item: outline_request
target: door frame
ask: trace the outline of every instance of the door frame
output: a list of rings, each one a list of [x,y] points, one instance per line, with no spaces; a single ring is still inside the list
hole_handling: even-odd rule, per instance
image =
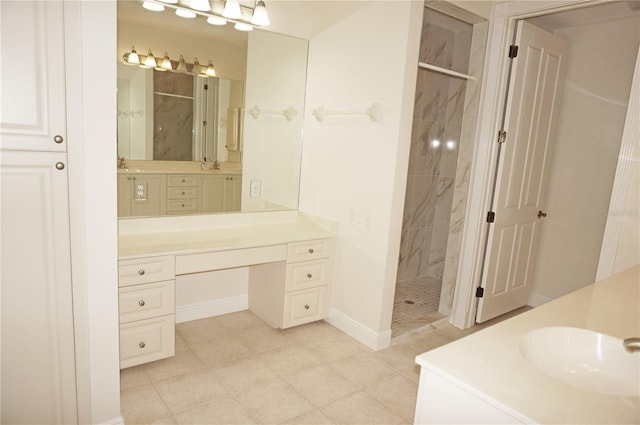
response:
[[[449,320],[456,327],[464,329],[474,326],[477,307],[475,291],[480,282],[482,272],[484,244],[489,230],[484,219],[491,208],[490,204],[493,185],[493,175],[496,167],[498,143],[496,143],[501,123],[502,112],[506,101],[506,93],[509,70],[508,50],[513,41],[517,20],[607,3],[607,0],[554,0],[545,2],[533,1],[523,1],[503,3],[494,6],[489,26],[484,74],[481,90],[479,118],[476,130],[476,145],[470,174],[469,195],[465,214],[458,274],[452,309]]]

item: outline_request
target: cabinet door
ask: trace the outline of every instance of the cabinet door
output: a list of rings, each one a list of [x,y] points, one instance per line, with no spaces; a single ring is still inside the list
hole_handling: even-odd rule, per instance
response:
[[[200,180],[200,188],[201,212],[206,213],[224,212],[224,194],[225,176],[202,176]]]
[[[0,154],[0,181],[2,198],[0,215],[1,255],[0,273],[1,279],[1,382],[0,423],[23,424],[47,423],[52,424],[77,422],[72,292],[71,279],[67,169],[56,169],[66,163],[66,154],[54,152],[7,152]]]
[[[126,217],[131,216],[132,212],[133,188],[133,184],[132,177],[128,175],[118,175],[117,182],[117,203],[118,217]]]
[[[137,175],[131,177],[133,187],[131,192],[131,215],[136,216],[151,216],[166,215],[166,175]]]
[[[0,49],[2,60],[0,64],[0,84],[2,88],[0,124],[0,146],[3,150],[66,151],[64,42],[63,25],[63,7],[61,1],[0,1]]]
[[[223,211],[228,212],[236,211],[240,211],[241,196],[242,182],[242,175],[232,175],[225,178],[224,194],[223,205]]]

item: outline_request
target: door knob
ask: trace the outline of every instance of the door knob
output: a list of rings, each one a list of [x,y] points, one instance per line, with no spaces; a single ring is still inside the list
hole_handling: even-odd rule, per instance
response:
[[[539,219],[547,216],[547,214],[541,210],[539,210],[537,214],[537,216]]]

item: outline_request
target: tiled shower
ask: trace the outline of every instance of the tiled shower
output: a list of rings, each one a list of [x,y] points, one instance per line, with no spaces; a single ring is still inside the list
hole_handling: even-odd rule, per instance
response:
[[[449,314],[453,297],[460,246],[460,238],[472,153],[479,93],[479,75],[482,69],[487,25],[483,23],[470,24],[426,7],[425,6],[419,59],[421,66],[418,70],[411,145],[402,228],[402,233],[392,325],[393,337],[444,318]],[[424,68],[424,64],[444,68],[476,79],[461,78]]]

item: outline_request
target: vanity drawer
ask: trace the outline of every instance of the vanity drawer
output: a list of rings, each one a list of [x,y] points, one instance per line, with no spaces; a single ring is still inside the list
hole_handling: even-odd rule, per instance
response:
[[[165,358],[170,357],[175,355],[175,315],[169,315],[156,318],[120,325],[120,369]]]
[[[176,273],[181,275],[185,274],[226,269],[282,261],[286,260],[286,255],[287,249],[286,245],[274,245],[270,246],[213,252],[197,254],[182,255],[176,256]]]
[[[331,257],[333,252],[333,239],[323,239],[321,240],[317,240],[289,243],[288,246],[287,262],[291,263],[292,262],[304,261]]]
[[[316,260],[287,264],[286,275],[285,292],[327,285],[330,281],[333,267],[332,266],[333,262],[329,259]]]
[[[119,316],[121,324],[154,317],[174,314],[175,308],[175,280],[166,281],[133,286],[125,287],[119,289]]]
[[[197,187],[199,183],[197,175],[190,175],[168,175],[167,180],[167,186],[195,186]]]
[[[120,287],[160,281],[171,280],[175,278],[175,256],[159,256],[154,257],[131,259],[119,261],[119,285]]]
[[[180,213],[197,212],[198,208],[198,204],[197,199],[183,199],[179,200],[167,200],[167,213]]]
[[[285,294],[283,323],[282,328],[286,328],[323,319],[328,316],[328,285],[320,287]]]
[[[179,199],[198,198],[198,187],[171,187],[167,189],[167,199]]]

